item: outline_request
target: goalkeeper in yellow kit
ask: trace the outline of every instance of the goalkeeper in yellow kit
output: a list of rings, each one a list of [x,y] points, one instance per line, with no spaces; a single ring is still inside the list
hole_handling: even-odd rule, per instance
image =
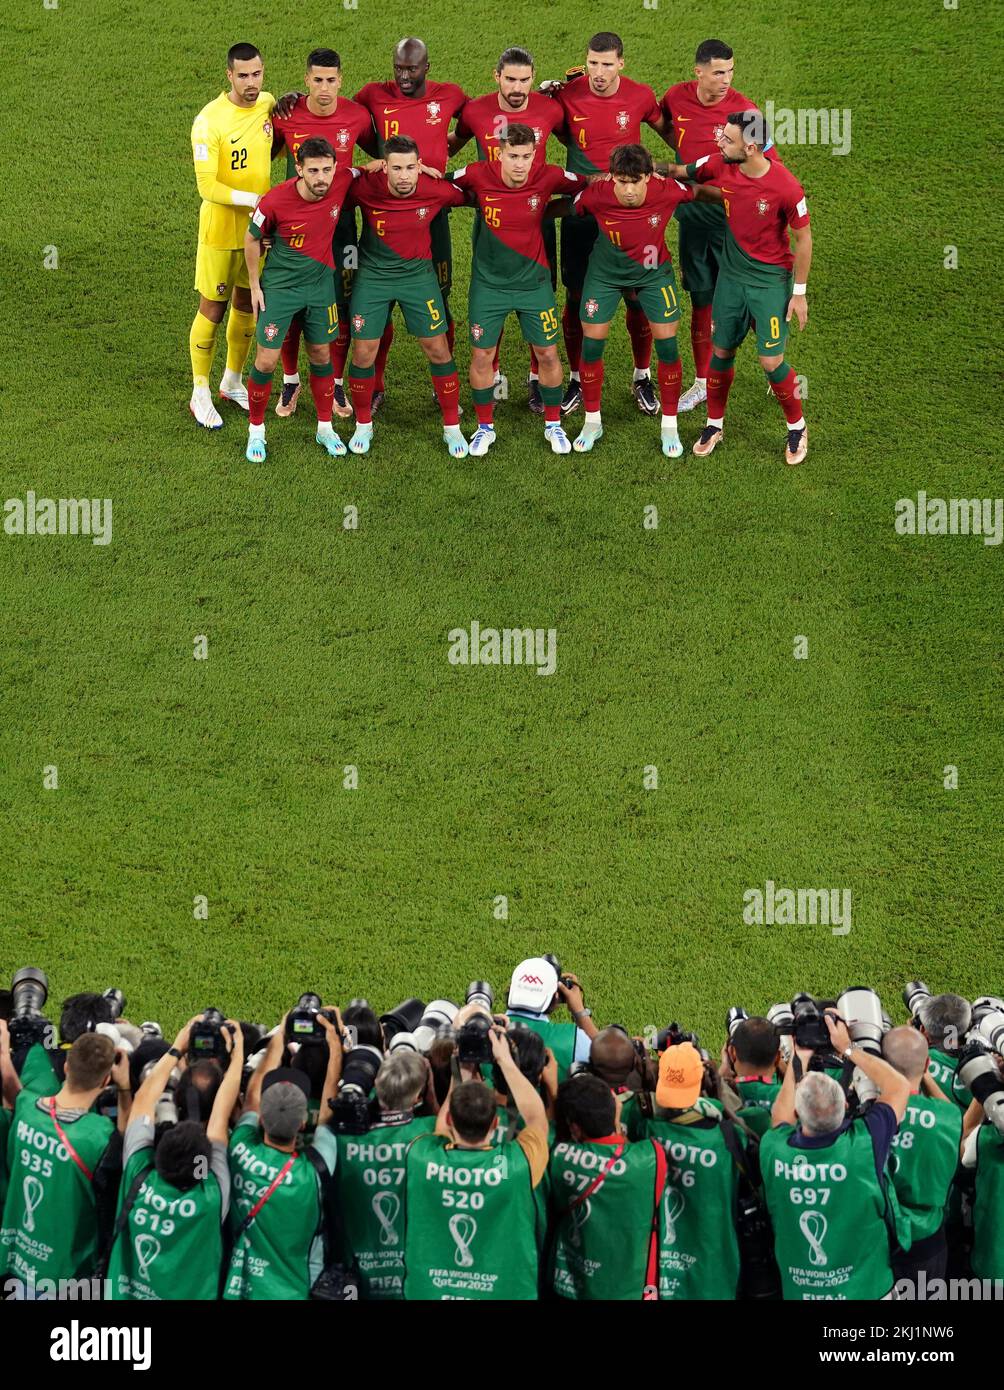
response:
[[[263,61],[254,45],[243,43],[232,46],[227,54],[227,75],[231,88],[202,109],[192,127],[193,159],[201,204],[195,283],[201,301],[189,334],[194,388],[189,408],[199,424],[215,430],[224,423],[213,403],[209,380],[218,329],[229,299],[231,308],[226,330],[227,364],[220,386],[220,396],[248,410],[248,396],[241,377],[255,329],[243,247],[250,213],[270,185],[273,96],[262,90]]]

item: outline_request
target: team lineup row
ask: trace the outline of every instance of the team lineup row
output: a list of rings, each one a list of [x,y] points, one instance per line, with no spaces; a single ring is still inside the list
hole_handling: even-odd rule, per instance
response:
[[[219,395],[249,410],[248,460],[266,458],[264,422],[275,367],[282,356],[283,388],[275,413],[290,416],[299,402],[299,338],[305,338],[319,443],[333,457],[347,453],[331,417],[356,415],[351,452],[369,452],[393,331],[395,302],[429,362],[447,448],[453,457],[484,456],[495,441],[494,405],[506,388],[497,357],[504,321],[515,312],[530,350],[528,405],[544,416],[545,438],[555,453],[588,452],[602,436],[603,347],[621,297],[634,360],[634,395],[643,413],[660,416],[662,450],[669,458],[682,455],[676,416],[708,399],[707,423],[693,447],[703,457],[720,443],[736,350],[752,328],[763,370],[787,420],[786,463],[801,463],[808,441],[795,374],[783,358],[789,320],[806,326],[811,237],[804,190],[778,158],[762,115],[732,86],[733,50],[712,39],[697,48],[694,81],[673,86],[659,102],[650,87],[623,76],[623,45],[614,33],[590,38],[584,68],[534,90],[534,60],[524,48],[507,48],[495,68],[497,91],[471,100],[455,84],[430,82],[426,45],[406,38],[394,50],[394,81],[366,84],[351,101],[340,96],[342,60],[332,49],[316,49],[307,57],[306,91],[275,99],[263,90],[263,59],[253,45],[237,44],[228,55],[229,90],[202,110],[192,128],[193,153],[202,203],[196,276],[201,305],[192,326],[193,416],[211,429],[223,424],[208,385],[216,334],[229,300],[227,363]],[[468,442],[459,427],[459,380],[455,362],[449,209],[474,207],[473,248],[467,311],[476,430]],[[681,398],[682,368],[676,339],[681,300],[664,234],[672,218],[679,223],[682,288],[690,296],[695,383]],[[675,149],[677,162],[655,163],[639,141],[645,123]],[[560,323],[570,370],[566,389],[558,349],[557,273],[559,266],[566,297]],[[449,158],[474,138],[479,160],[444,176]],[[567,145],[567,169],[546,163],[549,135]],[[288,180],[268,189],[271,160],[285,148]],[[561,421],[583,404],[586,421],[572,444]],[[252,335],[258,342],[246,389],[241,376]],[[649,370],[655,344],[658,397]],[[560,263],[554,224],[562,218]],[[370,162],[353,166],[356,146]]]

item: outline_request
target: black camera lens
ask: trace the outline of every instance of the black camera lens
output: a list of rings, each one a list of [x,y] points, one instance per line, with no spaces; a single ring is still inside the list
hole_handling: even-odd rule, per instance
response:
[[[383,1026],[385,1040],[389,1043],[398,1032],[412,1033],[420,1024],[425,1011],[425,1002],[416,998],[410,998],[405,1000],[389,1012],[380,1017],[380,1021]]]
[[[48,979],[43,971],[30,967],[25,967],[18,970],[13,977],[11,988],[12,1002],[11,1019],[28,1018],[40,1014],[45,1005],[48,995]]]

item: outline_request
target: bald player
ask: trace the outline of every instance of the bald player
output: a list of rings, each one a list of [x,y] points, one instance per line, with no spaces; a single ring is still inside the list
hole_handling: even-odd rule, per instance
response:
[[[417,144],[421,165],[445,173],[449,157],[448,143],[451,124],[469,99],[457,84],[428,80],[431,67],[426,44],[417,37],[406,37],[395,46],[392,57],[393,80],[368,83],[356,93],[353,99],[369,111],[372,120],[377,154],[384,156],[386,141],[393,136],[409,137]],[[434,218],[430,227],[433,264],[442,296],[447,320],[446,334],[451,355],[456,328],[450,312],[449,299],[452,282],[452,250],[447,208],[443,207]],[[384,366],[393,336],[392,321],[388,319],[387,329],[374,365],[375,371],[372,410],[376,412],[384,398]]]

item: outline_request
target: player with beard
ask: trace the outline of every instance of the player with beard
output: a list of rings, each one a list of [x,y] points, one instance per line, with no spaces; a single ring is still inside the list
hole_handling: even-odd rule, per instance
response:
[[[426,44],[417,37],[401,39],[393,51],[393,79],[388,82],[366,84],[352,99],[370,111],[378,154],[383,157],[387,140],[396,135],[410,137],[417,145],[421,164],[444,173],[449,157],[448,141],[450,125],[467,101],[466,93],[456,84],[429,80],[430,63]],[[452,253],[448,209],[444,207],[435,217],[431,228],[432,258],[444,304],[448,344],[452,355],[455,329],[449,306],[449,297],[452,284]],[[388,318],[387,330],[375,363],[376,370],[373,409],[378,409],[384,398],[384,367],[393,337],[393,326]]]
[[[757,110],[730,113],[724,124],[717,155],[701,157],[694,164],[669,166],[673,175],[715,185],[722,191],[727,226],[713,304],[713,353],[709,370],[707,423],[692,451],[698,456],[708,456],[722,440],[725,409],[734,374],[734,353],[752,328],[756,334],[759,359],[788,424],[785,462],[792,467],[802,462],[807,452],[807,432],[795,373],[784,360],[787,326],[793,315],[803,331],[808,318],[806,283],[811,262],[812,242],[805,192],[793,174],[775,158],[764,155],[765,121]],[[789,240],[789,228],[794,244],[794,255]]]
[[[499,139],[511,119],[530,126],[536,138],[534,170],[546,163],[547,139],[562,122],[564,115],[559,104],[544,94],[532,90],[535,72],[532,54],[525,47],[513,46],[503,50],[494,71],[496,90],[466,103],[449,138],[450,156],[460,151],[473,136],[476,142],[479,158],[490,163],[499,161]],[[529,409],[541,415],[544,409],[539,383],[539,371],[534,346],[529,344],[530,367],[527,385]],[[553,290],[557,283],[557,259],[555,225],[553,219],[545,219],[542,228]],[[496,401],[507,397],[508,384],[499,367],[501,336],[496,349],[494,390]],[[475,243],[480,232],[481,220],[478,214],[474,228]]]
[[[502,326],[510,311],[517,313],[525,340],[537,348],[545,421],[545,437],[556,454],[570,453],[571,445],[560,424],[562,368],[557,349],[558,319],[541,230],[553,194],[579,188],[587,180],[547,163],[535,168],[536,142],[533,129],[520,123],[509,123],[501,139],[498,163],[483,161],[455,171],[448,177],[458,187],[475,195],[483,222],[475,247],[470,281],[468,317],[472,349],[470,380],[479,424],[469,446],[472,456],[484,456],[495,441],[494,423],[493,358]]]

